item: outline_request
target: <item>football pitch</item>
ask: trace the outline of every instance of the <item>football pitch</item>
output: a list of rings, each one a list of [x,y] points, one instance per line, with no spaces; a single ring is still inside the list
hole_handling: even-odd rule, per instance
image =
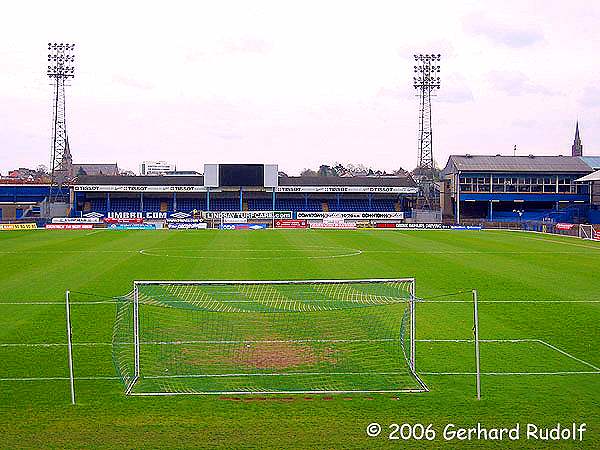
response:
[[[584,442],[527,440],[523,431],[519,442],[470,442],[470,446],[530,448],[600,448],[600,282],[596,279],[600,258],[600,243],[558,236],[502,231],[348,231],[286,230],[244,231],[131,231],[87,230],[79,231],[15,231],[0,233],[0,447],[119,448],[255,447],[306,448],[406,446],[455,448],[464,442],[442,439],[445,425],[501,427],[534,424],[540,428],[586,424]],[[114,298],[131,292],[134,280],[327,280],[415,277],[416,285],[416,351],[416,370],[430,392],[275,395],[183,395],[160,397],[124,396],[124,387],[114,365],[112,344],[116,305]],[[434,441],[388,440],[393,424],[431,424],[437,435]],[[476,400],[472,289],[478,289],[481,349],[482,399]],[[76,405],[70,405],[65,298],[65,291],[70,289]],[[383,430],[377,438],[366,435],[370,423],[379,423]]]

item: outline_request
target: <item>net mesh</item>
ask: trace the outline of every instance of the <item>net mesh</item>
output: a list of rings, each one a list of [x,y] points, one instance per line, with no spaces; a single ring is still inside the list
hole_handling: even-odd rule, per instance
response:
[[[409,300],[411,296],[411,280],[402,281],[271,283],[138,284],[139,338],[139,377],[135,376],[135,338],[133,293],[118,301],[113,339],[113,360],[127,391],[133,394],[206,393],[392,391],[421,390],[419,380],[410,369]]]

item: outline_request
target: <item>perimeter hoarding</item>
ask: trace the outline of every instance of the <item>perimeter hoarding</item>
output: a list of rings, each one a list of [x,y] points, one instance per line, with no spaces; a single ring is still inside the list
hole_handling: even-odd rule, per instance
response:
[[[142,224],[144,220],[140,218],[104,218],[103,221],[108,224],[129,223],[135,223]]]
[[[0,224],[0,231],[25,230],[29,230],[38,228],[36,223],[18,223],[16,224]]]
[[[571,230],[574,226],[575,228],[575,224],[569,223],[557,223],[554,227],[558,230]]]
[[[321,220],[331,218],[337,218],[347,220],[404,220],[404,212],[297,212],[296,217],[297,219],[316,220]]]
[[[150,224],[128,223],[119,223],[117,224],[111,224],[106,228],[113,230],[155,230],[156,228],[155,224]]]
[[[228,223],[219,225],[219,229],[224,230],[258,230],[267,228],[267,224],[258,224],[238,223]]]
[[[82,223],[90,224],[95,223],[99,223],[100,219],[97,217],[56,217],[52,219],[52,224],[59,224],[64,223],[66,224],[73,223],[71,224]]]
[[[392,228],[396,229],[419,230],[446,230],[451,229],[451,226],[440,223],[381,223],[377,223],[376,228]]]
[[[282,219],[280,220],[276,220],[275,223],[275,228],[293,229],[296,228],[307,228],[308,224],[306,220],[286,219]]]
[[[207,212],[202,212],[203,218],[207,220],[222,220],[226,222],[230,219],[237,220],[241,219],[252,220],[262,220],[285,219],[292,219],[292,211],[209,211]]]
[[[53,230],[78,230],[87,229],[85,230],[93,229],[93,224],[79,223],[71,223],[73,224],[65,223],[55,223],[51,224],[47,224],[44,229]]]
[[[344,222],[338,221],[340,222],[318,222],[310,223],[310,228],[313,229],[356,229],[356,222]]]
[[[166,225],[170,229],[182,230],[199,229],[207,229],[207,223],[203,222],[171,222]]]

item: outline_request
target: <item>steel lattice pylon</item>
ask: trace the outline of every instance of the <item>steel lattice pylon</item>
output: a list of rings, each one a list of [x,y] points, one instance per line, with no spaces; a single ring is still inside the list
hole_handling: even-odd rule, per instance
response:
[[[431,104],[432,91],[440,88],[440,66],[432,63],[439,62],[441,58],[441,54],[416,54],[414,57],[417,63],[414,67],[415,76],[413,78],[413,87],[418,90],[419,102],[419,128],[418,151],[418,164],[415,176],[421,187],[422,194],[425,199],[428,206],[432,205],[432,197],[435,189],[434,182],[434,176],[435,166],[433,155]]]
[[[66,126],[65,85],[66,80],[74,77],[74,44],[56,43],[48,43],[48,63],[47,74],[54,82],[53,116],[51,160],[51,184],[49,201],[54,202],[60,194],[63,184],[73,176],[72,162]]]

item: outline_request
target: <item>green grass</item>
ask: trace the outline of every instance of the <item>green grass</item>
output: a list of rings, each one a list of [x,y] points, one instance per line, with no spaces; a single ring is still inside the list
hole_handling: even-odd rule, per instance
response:
[[[422,446],[426,444],[366,437],[365,428],[370,422],[389,423],[432,423],[439,432],[445,424],[498,426],[533,423],[543,426],[586,422],[588,430],[584,441],[444,442],[439,435],[430,447],[600,448],[600,375],[591,366],[600,367],[600,285],[596,272],[600,264],[600,244],[556,236],[507,232],[415,231],[329,231],[284,230],[278,231],[122,231],[21,231],[0,234],[0,344],[66,343],[64,290],[95,293],[97,297],[75,294],[72,312],[74,343],[98,343],[102,345],[74,347],[77,405],[69,405],[68,380],[25,380],[21,378],[68,377],[66,346],[0,346],[0,378],[18,378],[0,383],[0,448],[78,448],[295,447],[300,448]],[[432,299],[417,306],[417,338],[426,341],[417,343],[417,367],[432,392],[421,394],[381,395],[283,396],[232,398],[189,396],[158,398],[125,397],[113,365],[110,346],[115,310],[114,304],[90,304],[100,296],[116,296],[129,292],[135,279],[307,279],[416,277],[418,296]],[[475,400],[473,343],[438,341],[472,339],[472,306],[469,302],[471,288],[479,291],[481,339],[488,340],[525,340],[521,342],[485,342],[481,344],[483,400]],[[59,302],[26,306],[25,302]],[[440,295],[465,291],[452,297]]]

